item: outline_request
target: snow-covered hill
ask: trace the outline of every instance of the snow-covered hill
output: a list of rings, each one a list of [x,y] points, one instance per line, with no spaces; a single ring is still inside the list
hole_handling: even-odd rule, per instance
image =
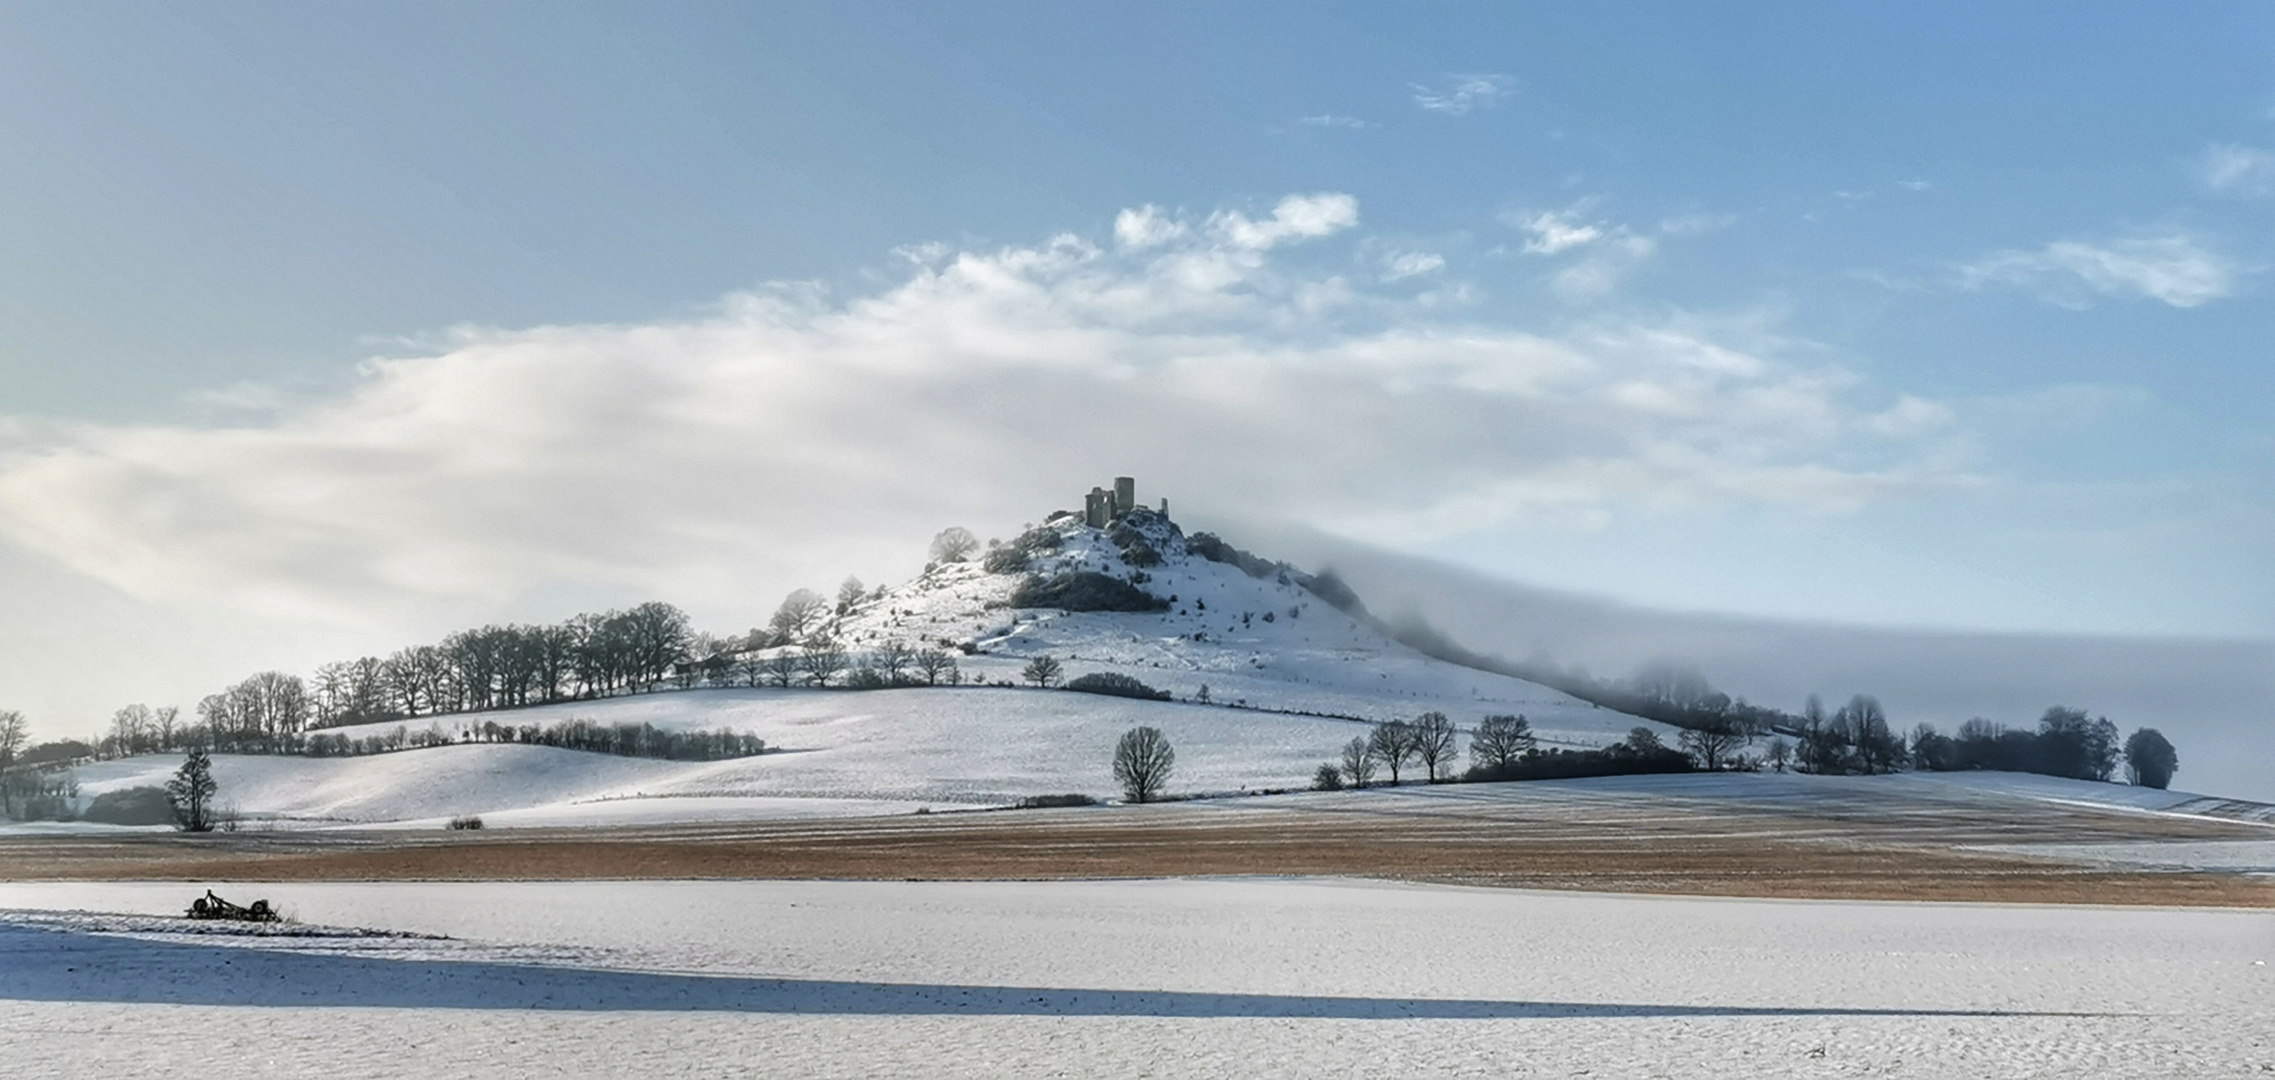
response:
[[[1278,711],[1309,712],[1379,721],[1441,710],[1466,727],[1488,713],[1524,714],[1549,745],[1600,746],[1617,740],[1639,723],[1671,735],[1671,730],[1597,707],[1539,684],[1438,661],[1388,637],[1370,621],[1339,609],[1308,587],[1310,577],[1204,542],[1193,545],[1168,518],[1138,509],[1104,530],[1061,515],[1013,542],[1027,551],[1023,571],[991,572],[982,560],[933,566],[913,582],[879,591],[836,620],[830,631],[855,654],[872,653],[889,642],[970,648],[977,654],[959,658],[967,675],[1013,683],[1029,659],[1046,654],[1061,661],[1069,678],[1099,670],[1124,673],[1186,701],[1198,699]],[[1085,573],[1131,582],[1169,606],[1160,612],[1075,611],[1013,605],[1024,582]]]
[[[892,643],[954,653],[964,685],[863,691],[807,688],[670,691],[525,709],[408,720],[402,726],[462,738],[489,719],[516,726],[577,721],[755,733],[777,749],[761,757],[706,763],[637,760],[526,745],[455,745],[358,758],[217,757],[223,799],[251,819],[308,824],[435,823],[453,815],[481,814],[489,825],[594,823],[875,813],[1009,804],[1027,796],[1068,792],[1111,796],[1110,748],[1127,728],[1146,723],[1166,732],[1179,754],[1172,792],[1217,793],[1300,787],[1369,723],[1442,711],[1465,730],[1492,713],[1525,715],[1545,746],[1602,747],[1645,725],[1672,742],[1674,729],[1594,706],[1538,684],[1438,661],[1388,637],[1336,586],[1202,538],[1189,539],[1162,513],[1137,508],[1098,528],[1064,513],[973,561],[937,563],[913,581],[873,592],[817,629],[864,662]],[[1017,687],[1027,662],[1044,654],[1062,662],[1065,678],[1117,671],[1173,696],[1166,702]],[[177,759],[160,756],[101,763],[80,772],[83,795],[162,782]],[[1124,605],[1160,610],[1076,611],[1027,604],[1036,592],[1067,585],[1119,595]],[[355,739],[396,727],[396,723],[334,730]]]

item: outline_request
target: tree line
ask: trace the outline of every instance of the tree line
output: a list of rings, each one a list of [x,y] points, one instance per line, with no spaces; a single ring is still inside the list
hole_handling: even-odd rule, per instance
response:
[[[1964,723],[1956,736],[1945,736],[1930,724],[1918,724],[1909,739],[1894,731],[1880,702],[1868,695],[1858,695],[1830,714],[1813,695],[1799,716],[1797,740],[1730,722],[1682,729],[1671,748],[1649,727],[1636,726],[1622,742],[1594,750],[1541,749],[1528,720],[1520,715],[1488,715],[1469,733],[1469,768],[1457,774],[1459,730],[1443,712],[1425,712],[1415,719],[1385,721],[1344,745],[1337,760],[1318,766],[1313,786],[1325,790],[1371,787],[1379,774],[1396,786],[1408,768],[1420,769],[1426,782],[1519,780],[1666,772],[1789,770],[1822,775],[1875,774],[1911,769],[1927,771],[1995,770],[2037,773],[2083,780],[2110,781],[2122,763],[2129,784],[2165,789],[2178,766],[2178,752],[2157,729],[2142,727],[2121,743],[2114,722],[2060,705],[2046,711],[2035,730],[2011,729],[1981,718]]]

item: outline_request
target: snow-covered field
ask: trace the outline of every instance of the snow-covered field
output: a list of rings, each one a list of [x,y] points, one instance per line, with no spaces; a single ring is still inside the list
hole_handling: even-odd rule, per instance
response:
[[[728,727],[762,736],[778,750],[756,757],[698,764],[626,758],[524,745],[468,744],[339,759],[219,755],[214,767],[222,798],[250,817],[304,823],[436,822],[454,814],[481,814],[489,825],[615,823],[912,811],[919,807],[1000,806],[1025,796],[1064,792],[1112,795],[1110,760],[1114,741],[1133,724],[1149,723],[1167,732],[1179,754],[1175,790],[1209,792],[1299,785],[1363,726],[1351,722],[1058,692],[968,688],[851,693],[761,689],[668,693],[507,713],[513,722],[548,724],[571,718],[682,729]],[[119,787],[163,783],[179,757],[155,755],[96,764],[80,770],[81,791],[89,797]]]
[[[1215,793],[1306,786],[1315,769],[1367,726],[1347,720],[1053,691],[967,687],[856,692],[760,689],[672,692],[439,719],[446,733],[486,720],[543,726],[577,718],[602,723],[650,723],[673,730],[729,728],[763,737],[778,753],[706,764],[634,759],[524,745],[464,744],[353,758],[217,755],[214,769],[223,802],[254,821],[293,825],[403,823],[427,827],[458,814],[479,814],[489,826],[641,823],[908,812],[918,808],[1003,805],[1031,795],[1074,792],[1111,796],[1111,747],[1124,730],[1150,723],[1168,734],[1178,754],[1172,792]],[[123,787],[161,785],[179,763],[179,755],[149,755],[83,766],[78,774],[83,799]],[[1639,720],[1585,707],[1543,734],[1565,742],[1612,742]],[[358,738],[395,725],[339,729]]]
[[[209,937],[171,933],[147,918],[55,916],[66,908],[154,915],[177,910],[196,890],[180,885],[0,884],[0,907],[48,911],[0,917],[0,1059],[34,1075],[1339,1076],[2243,1076],[2275,1071],[2275,912],[1751,901],[1520,892],[1310,879],[1056,883],[726,882],[218,886],[224,896],[272,898],[303,922],[448,937]]]

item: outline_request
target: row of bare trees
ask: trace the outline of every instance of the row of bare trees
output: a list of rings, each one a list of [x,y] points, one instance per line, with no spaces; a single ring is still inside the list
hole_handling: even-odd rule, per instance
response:
[[[308,733],[319,729],[615,695],[652,689],[695,664],[697,652],[716,652],[724,646],[695,633],[686,614],[673,605],[652,601],[626,610],[578,615],[559,624],[489,626],[453,634],[436,644],[406,647],[391,655],[324,664],[310,680],[276,670],[257,673],[197,702],[194,721],[185,721],[176,708],[133,704],[117,710],[96,752],[108,756],[167,751],[198,745],[232,752],[297,752]]]
[[[685,613],[668,603],[648,602],[626,610],[581,614],[558,624],[489,626],[453,634],[436,644],[407,647],[385,658],[367,657],[323,665],[305,690],[311,726],[323,727],[521,706],[642,691],[659,685],[690,660],[700,641]]]
[[[1458,757],[1457,730],[1447,714],[1430,710],[1412,721],[1394,720],[1376,724],[1368,735],[1355,737],[1343,747],[1339,762],[1321,766],[1318,777],[1320,787],[1366,787],[1372,784],[1379,769],[1388,772],[1390,784],[1400,784],[1403,770],[1410,763],[1421,766],[1429,783],[1451,779]],[[1497,715],[1485,717],[1472,736],[1470,750],[1473,760],[1483,763],[1511,763],[1532,750],[1536,742],[1528,721],[1520,716]]]

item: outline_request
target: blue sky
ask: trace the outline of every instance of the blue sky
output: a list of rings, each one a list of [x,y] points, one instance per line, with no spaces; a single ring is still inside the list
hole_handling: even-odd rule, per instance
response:
[[[756,619],[780,592],[842,573],[893,576],[944,515],[1000,532],[1047,508],[1087,470],[1156,476],[1198,513],[1294,522],[1520,579],[1650,605],[1875,624],[2265,638],[2275,634],[2275,317],[2266,299],[2275,252],[2275,11],[2259,5],[1189,5],[121,5],[0,4],[0,516],[0,579],[107,598],[80,636],[225,612],[358,646],[471,618],[556,617],[558,605],[662,592],[715,620]],[[783,486],[735,507],[674,486],[704,454],[769,477],[797,458],[750,451],[789,443],[835,449],[828,493]],[[653,430],[594,405],[616,381],[689,376],[671,357],[698,355],[748,390],[653,404]],[[1004,432],[1136,384],[1146,421],[1075,428],[1081,452],[1058,456]],[[464,458],[432,419],[452,409],[460,429],[540,432],[475,483],[426,486]],[[560,448],[623,444],[600,471],[643,496],[593,509],[590,472],[559,475]],[[1111,299],[1204,262],[1223,281],[1137,311]],[[913,495],[902,478],[951,451],[985,463]],[[906,348],[884,377],[844,343],[884,339]],[[1062,233],[1096,249],[1081,265],[1036,269]],[[840,423],[820,403],[881,384],[874,406]],[[973,374],[1011,355],[1043,365],[1000,385]],[[427,524],[416,543],[344,509]],[[685,420],[703,399],[748,401],[748,412]],[[1031,359],[1072,340],[1088,367]],[[1476,345],[1480,357],[1441,371],[1437,352]],[[752,307],[795,295],[796,314],[751,316]],[[1134,244],[1117,220],[1174,230]],[[1276,384],[1270,365],[1334,375]],[[1338,430],[1315,446],[1303,415]]]

